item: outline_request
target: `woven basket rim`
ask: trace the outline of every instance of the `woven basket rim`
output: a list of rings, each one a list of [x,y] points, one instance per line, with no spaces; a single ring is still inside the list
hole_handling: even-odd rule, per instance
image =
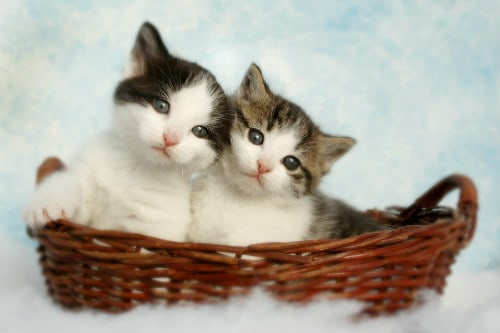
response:
[[[409,238],[412,234],[434,229],[442,224],[457,223],[464,221],[471,221],[470,217],[461,214],[454,218],[440,218],[430,224],[422,225],[414,224],[401,226],[393,229],[376,231],[366,233],[341,239],[328,238],[295,241],[291,242],[271,242],[253,243],[245,246],[237,245],[227,245],[215,243],[192,242],[186,241],[175,241],[137,233],[107,229],[98,229],[73,222],[69,220],[61,219],[49,222],[42,229],[29,229],[28,232],[32,237],[41,234],[42,230],[45,233],[62,229],[68,229],[71,235],[83,237],[87,236],[112,238],[125,240],[130,239],[136,240],[142,243],[150,243],[152,247],[158,247],[167,246],[171,249],[216,250],[219,251],[245,252],[249,250],[256,251],[269,248],[280,249],[296,248],[334,243],[339,244],[345,244],[356,243],[363,240],[373,238],[378,235],[385,239],[385,234],[395,238],[399,235],[404,235],[404,238]]]
[[[424,208],[435,207],[444,196],[454,189],[460,189],[460,198],[456,210],[457,216],[456,220],[443,218],[427,225],[413,224],[399,226],[391,230],[376,231],[342,239],[334,239],[328,238],[312,240],[302,240],[291,242],[270,242],[250,244],[245,246],[226,245],[211,243],[176,241],[135,233],[117,230],[99,229],[62,219],[50,222],[42,229],[47,231],[62,227],[68,227],[74,236],[91,236],[98,237],[102,236],[112,238],[141,240],[145,242],[151,242],[152,248],[168,244],[169,248],[209,250],[241,252],[245,252],[249,250],[258,251],[263,248],[267,250],[270,248],[281,249],[303,247],[309,245],[314,245],[330,243],[352,243],[379,235],[390,235],[394,237],[400,235],[432,229],[449,220],[456,222],[461,218],[469,224],[469,241],[472,237],[475,229],[477,210],[477,191],[471,179],[465,175],[456,174],[446,177],[417,199],[413,204],[406,208],[394,207],[388,207],[392,209],[397,208],[398,213],[405,219],[411,219],[411,215]],[[402,218],[383,210],[370,209],[366,213],[377,219],[392,222]],[[28,230],[29,235],[37,235],[41,229],[36,230]]]

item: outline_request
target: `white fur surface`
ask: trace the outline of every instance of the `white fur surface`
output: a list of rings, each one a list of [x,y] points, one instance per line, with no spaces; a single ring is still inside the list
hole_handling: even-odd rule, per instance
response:
[[[289,199],[285,200],[268,196],[247,196],[227,183],[227,179],[223,175],[221,169],[214,167],[207,176],[198,178],[193,182],[192,201],[193,221],[189,227],[188,238],[193,241],[207,243],[214,243],[245,246],[256,243],[271,242],[286,242],[302,240],[308,229],[310,218],[312,212],[310,198],[296,199]]]

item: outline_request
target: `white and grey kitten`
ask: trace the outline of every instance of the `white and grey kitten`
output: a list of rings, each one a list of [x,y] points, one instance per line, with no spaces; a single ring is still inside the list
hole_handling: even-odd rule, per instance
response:
[[[44,179],[28,202],[24,210],[24,218],[30,227],[40,227],[53,220],[66,219],[96,228],[128,231],[178,241],[185,240],[188,224],[191,219],[190,208],[190,185],[192,172],[208,168],[218,157],[224,145],[229,143],[229,129],[232,119],[225,94],[211,73],[197,64],[172,56],[168,51],[155,27],[146,22],[139,30],[123,79],[117,86],[114,97],[113,121],[110,129],[101,133],[85,146],[74,163]]]
[[[192,199],[193,221],[187,234],[190,241],[236,245],[245,245],[262,242],[284,242],[324,238],[341,238],[385,228],[358,211],[338,200],[325,196],[317,190],[320,180],[330,169],[333,163],[350,149],[355,142],[352,138],[331,136],[321,132],[300,107],[271,92],[263,78],[260,70],[254,63],[249,69],[239,89],[231,99],[236,115],[230,134],[231,144],[223,153],[217,165],[209,170],[204,177],[197,179],[193,187]]]

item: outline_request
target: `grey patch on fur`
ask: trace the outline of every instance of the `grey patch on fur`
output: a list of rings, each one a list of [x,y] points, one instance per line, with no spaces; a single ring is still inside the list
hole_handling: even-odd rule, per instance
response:
[[[319,192],[313,193],[314,218],[310,226],[309,234],[307,239],[317,239],[330,238],[339,239],[362,234],[375,231],[390,230],[388,226],[383,225],[361,212],[340,200],[329,197]]]

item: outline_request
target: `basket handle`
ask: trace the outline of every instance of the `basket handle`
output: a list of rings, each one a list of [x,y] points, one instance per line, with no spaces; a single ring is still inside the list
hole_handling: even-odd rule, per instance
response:
[[[458,206],[458,210],[459,214],[465,217],[468,229],[466,242],[470,241],[474,234],[476,226],[478,203],[478,197],[476,187],[472,180],[467,176],[459,174],[455,174],[448,176],[437,183],[426,192],[416,199],[412,205],[400,212],[400,216],[405,219],[409,219],[420,210],[424,208],[430,208],[436,206],[451,190],[459,189],[460,191]]]

